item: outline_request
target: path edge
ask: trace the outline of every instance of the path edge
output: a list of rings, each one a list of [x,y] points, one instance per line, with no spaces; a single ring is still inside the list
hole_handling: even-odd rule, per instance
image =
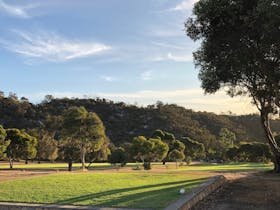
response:
[[[180,198],[173,203],[172,203],[163,210],[188,210],[190,209],[196,204],[218,188],[225,184],[227,182],[226,178],[222,175],[218,175],[220,176],[215,176],[208,179],[208,180],[196,187],[187,192],[184,196]]]

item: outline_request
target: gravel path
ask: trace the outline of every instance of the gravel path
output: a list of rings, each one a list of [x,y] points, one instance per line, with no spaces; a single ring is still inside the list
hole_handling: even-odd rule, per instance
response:
[[[195,206],[192,210],[258,210],[280,210],[280,174],[265,173],[247,172],[248,173],[230,174],[224,174],[230,182],[212,194]]]

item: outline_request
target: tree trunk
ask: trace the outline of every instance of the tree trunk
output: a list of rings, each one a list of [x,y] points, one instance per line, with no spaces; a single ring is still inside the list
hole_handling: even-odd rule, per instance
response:
[[[84,146],[81,148],[81,156],[82,170],[84,171],[86,169],[85,162],[85,158],[86,150]]]
[[[13,159],[11,158],[9,158],[10,169],[13,169]]]
[[[68,163],[68,171],[72,171],[72,160],[69,160]]]
[[[270,124],[269,120],[268,113],[261,112],[261,123],[265,132],[265,135],[267,140],[269,144],[274,157],[272,158],[274,158],[273,163],[274,161],[274,170],[276,173],[280,173],[280,149],[277,144],[275,140],[271,130],[270,128]]]
[[[28,160],[26,158],[25,163],[26,164],[28,164]]]

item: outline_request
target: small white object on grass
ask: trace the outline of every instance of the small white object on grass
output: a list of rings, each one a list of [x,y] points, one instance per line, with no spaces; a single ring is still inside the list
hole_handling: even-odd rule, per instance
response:
[[[185,189],[183,188],[182,188],[179,190],[180,194],[184,194],[185,193]]]

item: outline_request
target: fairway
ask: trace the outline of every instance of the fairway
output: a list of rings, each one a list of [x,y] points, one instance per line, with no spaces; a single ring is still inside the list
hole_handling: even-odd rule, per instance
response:
[[[156,209],[161,209],[180,197],[179,189],[184,188],[188,190],[198,185],[211,176],[221,173],[256,170],[260,171],[273,169],[271,164],[249,163],[213,164],[199,164],[187,166],[182,166],[177,169],[173,163],[168,163],[165,166],[160,163],[154,163],[152,171],[146,171],[142,170],[138,171],[132,170],[135,164],[130,164],[126,167],[116,170],[106,163],[95,163],[93,169],[88,172],[80,172],[78,171],[70,173],[64,172],[54,173],[47,175],[0,182],[0,201],[39,203],[74,204],[75,205],[89,205],[111,207],[151,208]],[[59,163],[53,164],[49,163],[35,164],[24,164],[16,165],[16,168],[31,170],[67,170],[67,164]],[[0,168],[6,168],[7,165],[2,163]],[[77,170],[81,164],[75,164]],[[95,169],[103,168],[103,170],[95,170]]]
[[[3,201],[39,203],[52,203],[63,204],[86,205],[125,207],[142,208],[149,208],[160,209],[166,206],[171,202],[175,200],[180,196],[178,192],[180,188],[184,188],[188,190],[196,186],[204,181],[206,177],[204,176],[169,173],[170,174],[156,173],[108,173],[97,173],[92,172],[88,173],[62,173],[20,180],[4,182],[0,183],[0,200]]]

